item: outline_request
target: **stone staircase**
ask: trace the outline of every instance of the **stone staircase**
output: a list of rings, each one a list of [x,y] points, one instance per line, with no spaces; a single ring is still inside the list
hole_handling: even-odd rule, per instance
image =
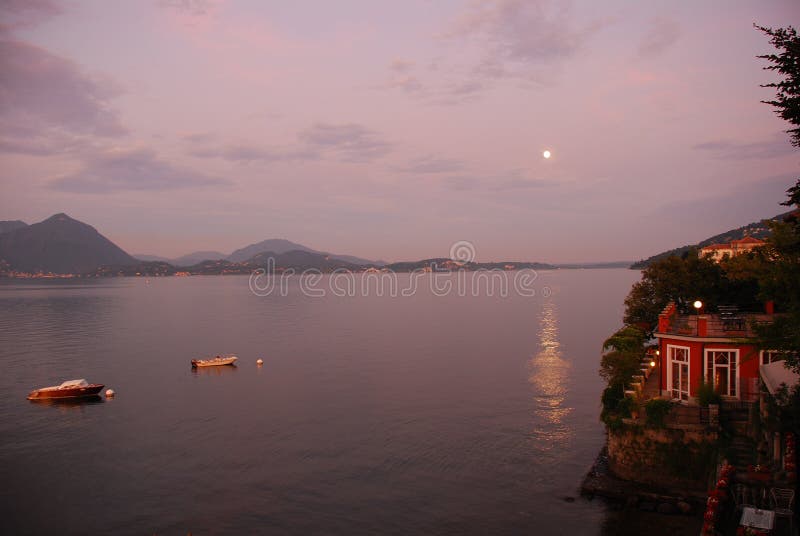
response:
[[[749,465],[755,465],[756,461],[755,456],[755,449],[751,439],[738,435],[733,438],[728,454],[729,462],[736,467],[737,472],[746,472]]]
[[[749,420],[751,408],[751,404],[744,402],[723,402],[720,411],[720,423],[723,427],[731,432],[736,436],[740,436],[747,437],[749,430]]]

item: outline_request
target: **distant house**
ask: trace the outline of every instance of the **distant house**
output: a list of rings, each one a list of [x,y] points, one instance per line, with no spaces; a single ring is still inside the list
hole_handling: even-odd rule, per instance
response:
[[[674,303],[670,303],[659,316],[658,328],[654,335],[659,340],[660,374],[660,392],[663,397],[694,404],[701,382],[710,383],[723,399],[755,402],[759,395],[759,366],[783,359],[778,352],[761,351],[747,340],[753,337],[752,322],[772,322],[774,306],[769,302],[764,313],[742,313],[729,309],[717,314],[679,314]]]
[[[723,244],[714,244],[701,248],[699,252],[700,258],[709,254],[714,261],[719,262],[725,256],[732,257],[739,254],[748,252],[756,248],[764,245],[765,241],[753,237],[747,236],[738,240],[734,240],[729,243]]]

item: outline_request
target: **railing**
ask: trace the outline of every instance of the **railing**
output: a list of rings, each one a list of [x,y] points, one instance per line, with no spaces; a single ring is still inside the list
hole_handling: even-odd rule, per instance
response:
[[[669,322],[660,324],[658,333],[698,337],[741,338],[750,338],[754,336],[753,324],[769,323],[772,319],[772,315],[750,313],[746,314],[729,314],[687,315],[674,315],[670,317]]]

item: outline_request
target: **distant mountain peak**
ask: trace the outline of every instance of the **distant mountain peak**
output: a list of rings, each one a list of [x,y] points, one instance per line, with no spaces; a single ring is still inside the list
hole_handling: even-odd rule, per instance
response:
[[[27,227],[26,223],[20,220],[10,220],[6,221],[0,221],[0,234],[12,231],[19,228]]]
[[[47,222],[64,221],[77,222],[78,220],[73,219],[65,213],[58,213],[51,216],[42,222],[43,223]]]
[[[24,272],[48,272],[70,274],[76,274],[90,272],[103,265],[122,265],[137,264],[136,260],[97,231],[94,227],[74,219],[63,213],[58,213],[41,222],[28,226],[19,227],[10,231],[0,234],[0,260],[4,260],[13,270]]]

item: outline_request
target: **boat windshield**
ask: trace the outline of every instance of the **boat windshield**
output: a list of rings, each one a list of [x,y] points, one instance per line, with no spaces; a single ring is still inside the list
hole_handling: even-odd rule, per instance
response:
[[[88,382],[84,379],[79,379],[75,380],[71,380],[63,382],[59,387],[60,389],[79,387],[84,387],[88,385]]]

